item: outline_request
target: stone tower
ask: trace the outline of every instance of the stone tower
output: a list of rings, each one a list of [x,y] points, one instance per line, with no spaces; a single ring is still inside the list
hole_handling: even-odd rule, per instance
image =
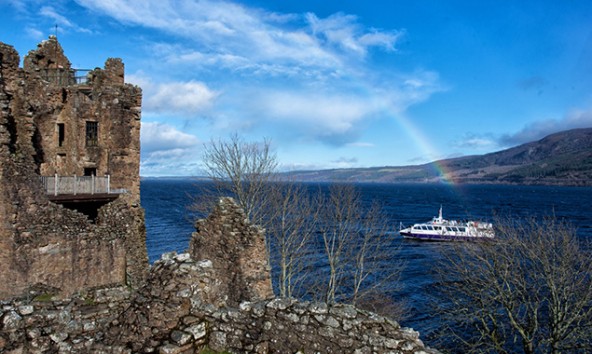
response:
[[[19,68],[20,57],[13,47],[0,42],[0,298],[24,294],[33,288],[42,289],[61,295],[67,295],[91,287],[127,283],[133,286],[142,282],[148,268],[143,210],[140,206],[139,170],[140,144],[141,88],[124,83],[124,65],[120,59],[108,59],[103,69],[73,70],[56,37],[51,36],[25,57],[23,68]]]

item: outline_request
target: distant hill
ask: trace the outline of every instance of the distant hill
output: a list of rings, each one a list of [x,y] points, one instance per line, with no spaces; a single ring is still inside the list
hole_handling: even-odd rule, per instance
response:
[[[426,164],[413,166],[340,169],[313,171],[295,171],[286,174],[299,181],[334,182],[338,181],[349,182],[412,183],[426,183],[443,182],[466,183],[526,184],[592,186],[592,128],[584,128],[555,133],[540,140],[497,152],[487,154],[440,160]]]

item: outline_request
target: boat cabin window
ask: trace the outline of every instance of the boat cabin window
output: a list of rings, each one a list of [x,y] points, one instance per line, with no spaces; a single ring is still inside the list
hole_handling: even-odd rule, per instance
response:
[[[461,227],[458,229],[462,232],[466,232],[466,228],[465,227]]]
[[[434,226],[434,229],[436,230],[440,230],[443,228],[440,226]]]
[[[434,230],[434,227],[430,225],[429,227],[428,225],[428,229],[432,231]]]

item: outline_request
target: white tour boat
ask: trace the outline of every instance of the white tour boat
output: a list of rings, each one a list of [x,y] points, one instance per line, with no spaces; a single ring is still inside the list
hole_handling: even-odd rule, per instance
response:
[[[404,238],[411,239],[431,241],[472,241],[493,239],[494,235],[493,224],[476,221],[465,221],[445,220],[442,216],[442,206],[440,208],[438,217],[434,217],[432,220],[424,223],[417,223],[410,227],[402,229],[399,232]]]

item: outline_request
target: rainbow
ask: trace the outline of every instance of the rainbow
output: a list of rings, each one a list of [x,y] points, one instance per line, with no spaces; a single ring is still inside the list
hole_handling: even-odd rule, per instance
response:
[[[430,141],[408,118],[401,114],[396,114],[395,116],[396,120],[409,135],[412,139],[429,157],[432,162],[433,160],[433,165],[436,171],[442,178],[443,182],[454,185],[455,181],[451,179],[451,175],[446,166],[437,161],[438,157],[438,154],[435,148],[431,145]]]

